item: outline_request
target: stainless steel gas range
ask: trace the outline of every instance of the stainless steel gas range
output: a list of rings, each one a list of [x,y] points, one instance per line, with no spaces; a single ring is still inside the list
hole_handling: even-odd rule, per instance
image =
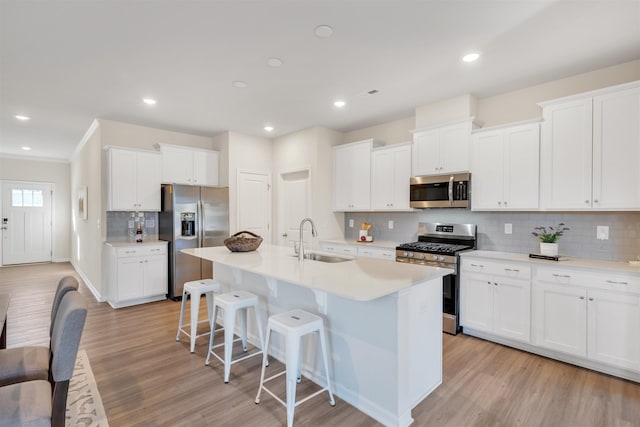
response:
[[[459,253],[476,248],[476,241],[477,225],[471,224],[419,223],[418,232],[418,241],[402,244],[396,247],[396,261],[401,262],[448,268],[452,269],[454,273],[443,278],[443,331],[455,335],[459,329]]]

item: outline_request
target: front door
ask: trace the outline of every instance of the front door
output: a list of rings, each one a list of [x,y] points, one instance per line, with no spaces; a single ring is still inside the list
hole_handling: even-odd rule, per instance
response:
[[[52,184],[44,183],[4,181],[2,185],[2,264],[5,265],[44,262],[50,262],[52,258]]]

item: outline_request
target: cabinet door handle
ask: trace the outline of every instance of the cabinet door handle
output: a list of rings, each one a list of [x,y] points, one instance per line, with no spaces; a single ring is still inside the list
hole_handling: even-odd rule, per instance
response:
[[[585,204],[589,204],[589,200],[585,200]]]
[[[154,251],[160,251],[160,249],[153,249],[149,250],[153,252]]]
[[[505,271],[510,272],[517,272],[521,271],[519,269],[515,269],[505,268]]]
[[[628,282],[622,281],[618,281],[606,280],[606,283],[615,284],[628,285]]]
[[[136,251],[134,250],[132,251],[125,251],[126,254],[136,253]]]
[[[571,278],[571,276],[569,275],[562,275],[554,273],[552,274],[554,277],[565,278]]]
[[[475,267],[484,268],[484,266],[482,265],[475,264],[471,263],[470,266]]]
[[[583,300],[586,298],[584,296],[580,296],[579,299]]]
[[[594,299],[595,298],[591,297],[587,299],[590,301],[594,301]]]
[[[598,199],[594,199],[594,203],[598,203],[599,202]]]
[[[494,286],[498,286],[498,283],[496,282],[494,282]]]

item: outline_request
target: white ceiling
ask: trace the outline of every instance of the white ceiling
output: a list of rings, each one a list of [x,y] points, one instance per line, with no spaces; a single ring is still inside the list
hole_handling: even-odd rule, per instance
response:
[[[68,159],[95,117],[208,136],[228,130],[271,137],[318,125],[345,132],[411,115],[417,106],[466,93],[484,97],[640,58],[640,1],[489,1],[485,0],[447,1],[331,1],[327,0],[263,1],[44,1],[0,0],[0,154]],[[335,29],[332,38],[318,38],[313,29],[323,23]],[[483,53],[479,61],[471,64],[461,63],[460,57],[471,50]],[[281,58],[285,63],[277,69],[266,65],[269,57]],[[145,95],[159,100],[155,107],[145,106],[141,100]],[[331,105],[339,97],[348,103],[341,111]],[[231,87],[234,80],[247,81],[247,88]],[[13,117],[18,113],[33,119],[21,123]],[[276,127],[270,135],[262,129],[266,123]],[[365,93],[374,88],[381,91],[373,96]],[[28,153],[19,148],[25,145],[33,147]]]

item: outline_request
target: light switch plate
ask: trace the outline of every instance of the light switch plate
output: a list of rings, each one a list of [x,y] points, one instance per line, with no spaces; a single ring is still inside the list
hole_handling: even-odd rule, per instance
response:
[[[349,227],[352,228],[354,227],[354,221],[353,219],[349,219]]]
[[[504,226],[504,233],[507,234],[512,234],[512,224],[510,223],[505,223]]]
[[[388,223],[388,227],[389,229],[393,229],[394,225],[394,221],[393,220],[389,220]]]
[[[597,226],[597,236],[596,236],[598,240],[608,240],[609,238],[609,227],[607,226]]]

